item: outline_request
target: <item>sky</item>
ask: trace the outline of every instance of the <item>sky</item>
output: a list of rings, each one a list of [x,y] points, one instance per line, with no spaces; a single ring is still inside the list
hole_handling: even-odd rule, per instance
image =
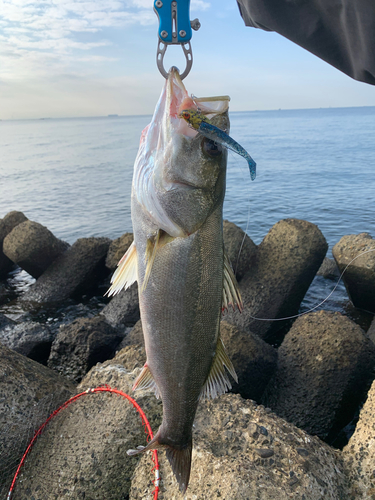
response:
[[[164,81],[156,66],[158,20],[153,10],[153,0],[0,0],[0,119],[25,119],[29,118],[152,114]],[[199,18],[202,27],[192,37],[193,69],[184,82],[189,93],[199,96],[231,95],[231,111],[360,106],[375,106],[375,86],[357,82],[276,33],[245,27],[235,0],[191,0],[191,19]],[[184,63],[181,47],[169,47],[166,54],[165,68],[175,65],[183,71]]]

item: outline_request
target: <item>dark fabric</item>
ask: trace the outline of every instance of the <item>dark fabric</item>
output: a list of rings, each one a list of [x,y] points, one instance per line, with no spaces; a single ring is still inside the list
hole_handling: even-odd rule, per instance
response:
[[[375,0],[237,0],[245,25],[269,31],[275,31],[309,51],[353,78],[357,80],[375,85]]]

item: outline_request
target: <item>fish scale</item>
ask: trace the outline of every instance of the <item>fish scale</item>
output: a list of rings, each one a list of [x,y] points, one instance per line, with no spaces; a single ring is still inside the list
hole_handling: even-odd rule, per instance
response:
[[[221,212],[218,218],[215,214],[210,217],[217,221],[216,227],[208,221],[208,226],[188,238],[180,238],[169,248],[163,249],[154,264],[152,276],[142,299],[142,317],[146,317],[146,324],[151,326],[150,331],[144,331],[146,344],[147,361],[162,396],[165,419],[171,424],[165,432],[173,440],[187,445],[191,437],[191,429],[195,414],[197,401],[202,387],[208,375],[216,345],[219,324],[222,289],[222,273],[217,273],[217,267],[222,268],[223,255],[222,248],[218,246],[219,251],[214,254],[212,247],[208,257],[205,245],[206,233],[213,229],[220,235]],[[154,288],[164,290],[163,294],[155,301]],[[207,280],[208,276],[216,271],[214,280]],[[173,304],[173,310],[166,308],[165,303]],[[177,272],[182,268],[188,270],[188,274]],[[180,380],[184,382],[182,387],[177,386]],[[170,278],[173,273],[176,279]],[[182,294],[181,287],[182,283],[184,284]],[[210,350],[211,356],[206,355]],[[168,379],[173,374],[172,380]],[[188,427],[189,432],[184,431]]]

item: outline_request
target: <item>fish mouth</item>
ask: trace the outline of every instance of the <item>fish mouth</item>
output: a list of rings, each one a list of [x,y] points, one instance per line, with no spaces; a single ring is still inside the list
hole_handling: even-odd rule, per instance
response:
[[[169,123],[165,123],[166,127],[170,129],[171,134],[175,133],[192,138],[196,136],[197,132],[190,127],[179,115],[182,107],[189,103],[191,108],[192,107],[196,108],[196,105],[190,97],[180,77],[179,70],[173,65],[168,74],[168,78],[166,82],[165,105],[166,117]]]
[[[169,108],[169,116],[177,119],[180,105],[183,100],[189,96],[184,85],[180,77],[179,70],[174,65],[169,69],[167,84],[166,107]]]
[[[170,129],[170,133],[174,132],[190,138],[195,138],[198,132],[185,121],[181,116],[181,112],[186,109],[198,111],[206,116],[210,119],[216,115],[221,114],[227,111],[229,106],[230,97],[226,95],[211,97],[203,97],[199,98],[194,96],[189,95],[182,81],[177,67],[172,66],[169,71],[164,90],[165,107],[166,117],[170,123],[163,123]]]

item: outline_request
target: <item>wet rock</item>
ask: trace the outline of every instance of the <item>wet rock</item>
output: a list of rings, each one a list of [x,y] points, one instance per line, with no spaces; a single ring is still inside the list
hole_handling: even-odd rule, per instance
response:
[[[240,330],[235,326],[230,324],[222,320],[220,327],[220,333],[227,352],[235,368],[238,378],[238,384],[233,381],[233,385],[232,392],[241,394],[242,397],[255,400],[259,402],[264,390],[277,366],[277,351],[271,346],[255,335]]]
[[[35,448],[23,470],[14,500],[22,500],[35,497],[39,500],[65,499],[118,500],[128,498],[131,478],[140,457],[128,457],[126,450],[133,449],[142,444],[146,446],[146,437],[142,421],[135,409],[125,398],[115,394],[103,393],[89,394],[79,399],[62,412],[60,419],[52,419],[40,442],[41,446]],[[77,393],[106,384],[128,394],[132,394],[131,388],[140,369],[129,372],[118,357],[94,367],[86,376],[78,387]],[[148,393],[138,392],[137,401],[146,414],[153,429],[157,429],[160,423],[162,410],[160,401]],[[147,482],[151,482],[151,471],[152,465],[151,454],[147,454],[149,476]],[[46,478],[50,478],[46,485]]]
[[[89,380],[92,387],[100,383],[100,379],[95,378],[107,367],[120,366],[126,369],[127,372],[134,372],[135,369],[143,367],[146,361],[146,354],[144,346],[140,344],[134,344],[126,347],[117,352],[114,358],[103,363],[99,371],[91,370],[85,378],[87,384]],[[112,379],[111,377],[110,381],[113,386],[116,387],[117,379]],[[133,395],[137,400],[137,394],[143,394],[143,391],[135,391]],[[132,383],[133,384],[136,378],[135,374]]]
[[[356,235],[349,235],[345,236],[333,247],[332,252],[341,273],[350,263],[343,276],[343,280],[349,296],[355,307],[375,313],[375,240],[367,233],[363,233]]]
[[[47,326],[39,323],[29,321],[18,324],[12,322],[0,330],[0,342],[7,347],[14,350],[19,353],[42,364],[46,364],[50,353],[52,342],[54,337],[53,334]]]
[[[243,230],[233,223],[225,220],[223,222],[223,228],[224,246],[238,281],[240,281],[244,275],[246,271],[248,271],[255,261],[257,251],[257,247],[250,238]]]
[[[0,344],[0,464],[0,498],[6,498],[14,474],[21,458],[34,433],[54,409],[71,396],[75,389],[74,385],[67,381],[56,373],[37,363]],[[22,498],[32,498],[26,495]]]
[[[15,322],[9,318],[5,315],[1,313],[0,314],[0,330],[8,326],[15,325]],[[1,332],[0,334],[1,336]]]
[[[265,322],[254,318],[280,318],[292,316],[297,314],[301,302],[319,268],[328,248],[327,242],[317,226],[306,221],[294,219],[286,219],[275,224],[258,247],[256,262],[241,280],[240,287],[244,304],[244,310],[241,315],[236,312],[231,312],[225,317],[227,321],[236,325],[241,329],[258,335],[268,342],[273,343],[284,334],[283,330],[288,323],[287,321]]]
[[[129,329],[121,343],[118,348],[119,350],[124,348],[128,346],[137,344],[144,345],[144,340],[141,320],[139,320],[134,326],[134,327]]]
[[[359,419],[354,433],[350,439],[348,444],[343,450],[343,457],[347,468],[346,472],[349,478],[350,492],[346,498],[349,500],[373,500],[375,493],[375,443],[374,439],[375,417],[375,382],[373,382],[366,401],[360,413]]]
[[[335,279],[339,278],[340,274],[339,270],[334,260],[327,257],[325,257],[317,273],[318,276],[321,276],[327,279],[331,279],[335,280]]]
[[[229,394],[214,400],[202,403],[198,409],[193,436],[193,453],[190,483],[185,498],[187,500],[210,500],[218,498],[228,500],[286,500],[291,498],[310,500],[336,500],[346,498],[347,486],[339,453],[315,437],[310,436],[249,400],[243,400],[239,395]],[[132,500],[142,500],[151,498],[150,470],[149,457],[143,456],[134,473],[130,494]],[[182,498],[164,452],[160,450],[159,457],[161,476],[161,493],[164,500]],[[305,449],[305,454],[301,455],[298,450]]]
[[[0,281],[0,305],[1,305],[7,302],[8,297],[9,293],[7,288],[4,283],[1,283]]]
[[[112,298],[110,302],[103,309],[101,313],[110,325],[118,329],[123,330],[128,326],[133,326],[140,318],[138,291],[138,284],[134,283],[131,287],[126,290],[123,290]]]
[[[11,271],[14,267],[14,263],[3,253],[3,242],[6,236],[19,224],[23,222],[28,220],[26,216],[21,212],[16,211],[12,211],[7,214],[3,219],[0,219],[0,280],[6,277],[7,273]]]
[[[83,238],[77,240],[70,248],[54,261],[38,280],[34,283],[20,300],[27,302],[32,302],[40,304],[45,303],[56,303],[61,302],[70,297],[79,297],[87,290],[96,285],[99,280],[103,278],[108,272],[105,267],[104,263],[110,242],[109,238]]]
[[[96,363],[101,362],[113,357],[117,348],[123,337],[115,330],[101,317],[98,316],[90,319],[82,318],[73,321],[71,324],[61,327],[52,345],[51,352],[48,361],[48,366],[61,374],[74,381],[79,382],[82,378]]]
[[[17,225],[6,237],[3,243],[3,250],[6,256],[35,278],[38,278],[58,256],[65,252],[69,246],[69,244],[58,239],[44,226],[36,222],[28,220]]]
[[[17,211],[11,211],[2,219],[0,219],[0,237],[1,243],[7,235],[19,224],[24,222],[29,219],[21,212]]]
[[[367,336],[371,339],[374,344],[375,344],[375,317],[374,317],[369,328],[367,332]]]
[[[366,393],[373,378],[373,371],[375,364],[375,347],[365,335],[361,328],[352,321],[338,313],[322,311],[308,314],[297,319],[288,333],[278,351],[278,367],[263,397],[263,402],[279,415],[312,435],[316,435],[328,442],[332,442],[342,428],[352,420],[355,410]]]
[[[107,268],[114,272],[119,262],[130,246],[133,241],[133,233],[124,233],[121,237],[116,239],[111,242],[106,259],[105,263]]]

